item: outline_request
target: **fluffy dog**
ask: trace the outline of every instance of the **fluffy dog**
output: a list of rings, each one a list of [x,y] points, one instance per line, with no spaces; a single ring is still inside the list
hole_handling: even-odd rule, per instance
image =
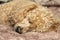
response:
[[[44,7],[33,2],[28,0],[11,0],[13,1],[0,5],[0,24],[8,25],[12,25],[15,31],[20,33],[24,33],[32,31],[37,32],[43,32],[48,31],[52,28],[53,28],[54,23],[55,25],[55,20],[53,15],[52,12],[45,7]]]

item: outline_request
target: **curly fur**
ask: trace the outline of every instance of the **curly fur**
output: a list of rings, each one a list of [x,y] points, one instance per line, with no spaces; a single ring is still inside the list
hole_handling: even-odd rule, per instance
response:
[[[16,1],[18,0],[13,1],[15,0],[11,1],[11,2],[0,5],[0,24],[10,25],[14,25],[14,29],[15,31],[18,26],[23,29],[19,30],[21,29],[17,30],[20,31],[23,33],[30,31],[40,32],[44,32],[50,30],[50,27],[51,29],[54,23],[55,25],[54,17],[51,11],[47,9],[47,8],[42,6],[30,1],[22,0],[20,0]]]

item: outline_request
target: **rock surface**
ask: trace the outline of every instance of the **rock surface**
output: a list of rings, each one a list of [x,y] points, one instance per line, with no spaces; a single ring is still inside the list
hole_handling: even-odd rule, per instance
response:
[[[60,31],[54,32],[56,31],[52,31],[43,33],[32,32],[30,32],[23,34],[19,34],[11,30],[11,27],[3,25],[0,25],[0,40],[60,40]]]
[[[37,0],[39,1],[35,0],[31,0],[39,4],[40,4],[47,6],[51,6],[49,5],[56,6],[60,6],[60,0]]]

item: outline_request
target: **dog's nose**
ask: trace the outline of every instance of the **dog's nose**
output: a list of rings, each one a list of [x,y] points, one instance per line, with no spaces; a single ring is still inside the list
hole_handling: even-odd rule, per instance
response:
[[[17,26],[15,30],[16,32],[22,34],[22,30],[22,29],[24,29],[19,26]]]

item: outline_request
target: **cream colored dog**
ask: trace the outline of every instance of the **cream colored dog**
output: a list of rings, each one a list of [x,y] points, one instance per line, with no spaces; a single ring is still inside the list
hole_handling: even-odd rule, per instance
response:
[[[32,31],[37,32],[42,32],[49,31],[52,27],[53,29],[53,27],[55,23],[55,21],[53,20],[55,20],[53,15],[52,12],[45,7],[42,6],[30,1],[22,0],[11,0],[13,1],[0,5],[0,24],[9,25],[13,25],[15,31],[20,32],[18,33],[23,33]]]

